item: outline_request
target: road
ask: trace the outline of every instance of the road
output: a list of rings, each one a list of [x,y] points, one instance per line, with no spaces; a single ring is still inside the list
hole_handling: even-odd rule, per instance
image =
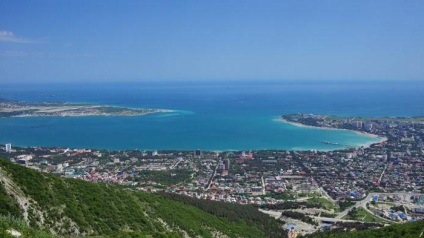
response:
[[[391,196],[393,195],[398,196],[401,200],[400,204],[401,203],[409,203],[410,196],[412,196],[413,194],[404,192],[399,192],[397,193],[369,193],[367,197],[360,201],[357,201],[355,205],[348,209],[340,213],[334,218],[339,219],[340,219],[345,216],[346,216],[349,211],[356,207],[356,208],[361,207],[368,212],[372,214],[375,214],[367,208],[366,205],[372,198],[373,196],[378,195],[387,195]],[[382,217],[378,216],[380,218],[389,222],[393,222],[392,220],[386,219]],[[415,193],[414,194],[414,195],[423,195]]]
[[[178,160],[174,165],[170,166],[171,171],[172,170],[176,168],[178,166],[181,161],[182,160]]]
[[[339,222],[353,222],[368,223],[366,222],[354,220],[348,220],[336,218],[323,217],[311,216],[310,217],[316,220],[318,220],[322,222],[328,222],[332,223]]]
[[[219,163],[220,165],[221,159],[222,158],[219,158],[216,166],[210,178],[209,179],[208,183],[205,188],[207,191],[210,187],[212,182],[218,168]]]
[[[330,196],[328,194],[322,187],[319,187],[319,189],[321,193],[322,194],[329,200],[334,204],[336,204],[336,201]]]
[[[364,209],[372,214],[374,214],[366,208],[366,205],[374,195],[376,195],[377,194],[369,193],[367,197],[362,200],[356,202],[356,204],[351,207],[352,208],[347,209],[340,213],[334,218],[339,219],[340,219],[348,214],[348,212],[352,210],[354,208],[363,207]]]
[[[275,218],[276,219],[280,218],[282,213],[281,211],[267,210],[262,209],[258,209],[259,211],[269,215]]]
[[[381,175],[380,176],[378,180],[378,184],[380,184],[380,183],[387,168],[387,164],[389,163],[386,163]]]

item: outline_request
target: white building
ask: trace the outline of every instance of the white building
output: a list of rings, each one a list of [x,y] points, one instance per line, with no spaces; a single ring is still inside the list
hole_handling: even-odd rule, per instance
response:
[[[6,144],[5,145],[5,150],[7,153],[11,153],[12,152],[12,148],[10,143]]]

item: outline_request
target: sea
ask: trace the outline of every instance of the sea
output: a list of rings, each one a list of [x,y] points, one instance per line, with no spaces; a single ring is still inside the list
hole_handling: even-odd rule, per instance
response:
[[[302,81],[251,80],[247,81],[212,81],[108,82],[41,83],[0,83],[0,98],[11,100],[35,102],[62,102],[110,105],[122,107],[168,109],[173,112],[128,117],[120,116],[51,117],[0,118],[0,144],[10,143],[14,146],[39,146],[117,150],[131,149],[148,150],[192,150],[196,149],[216,151],[239,150],[332,150],[360,146],[381,140],[344,130],[329,130],[294,126],[277,120],[281,115],[293,113],[307,113],[362,117],[401,117],[424,116],[424,81],[320,81],[316,80]],[[335,144],[324,144],[324,140]]]

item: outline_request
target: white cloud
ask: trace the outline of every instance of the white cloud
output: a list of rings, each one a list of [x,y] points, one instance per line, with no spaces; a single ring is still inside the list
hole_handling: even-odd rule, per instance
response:
[[[0,41],[10,42],[15,43],[35,43],[35,41],[19,37],[16,36],[13,32],[7,31],[0,31]]]

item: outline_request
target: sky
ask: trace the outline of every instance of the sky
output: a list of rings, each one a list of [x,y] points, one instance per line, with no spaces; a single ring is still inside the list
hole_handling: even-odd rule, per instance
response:
[[[185,80],[387,80],[424,80],[424,0],[356,0],[352,1],[336,0],[306,1],[302,0],[270,1],[229,0],[215,1],[180,1],[144,0],[140,1],[94,0],[0,0],[0,82],[103,82],[110,81],[123,82]]]

